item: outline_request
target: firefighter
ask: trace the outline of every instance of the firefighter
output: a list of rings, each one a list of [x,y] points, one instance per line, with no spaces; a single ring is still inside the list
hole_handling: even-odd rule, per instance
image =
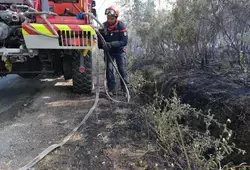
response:
[[[119,71],[127,86],[128,84],[128,78],[127,67],[125,51],[125,46],[127,45],[128,37],[126,28],[123,22],[122,22],[118,20],[119,14],[120,13],[118,9],[114,6],[109,6],[105,11],[105,15],[107,15],[107,21],[103,23],[105,29],[101,29],[100,32],[104,38],[107,43],[104,45],[100,40],[100,38],[98,38],[98,46],[100,49],[104,49],[105,60],[107,60],[106,73],[107,80],[107,84],[109,91],[109,95],[113,95],[115,91],[114,90],[116,85],[114,72],[115,70],[112,64],[110,59],[107,55],[107,51],[110,55],[112,60],[116,62]],[[120,80],[121,85],[122,89],[121,90],[125,91],[125,86],[122,80]]]

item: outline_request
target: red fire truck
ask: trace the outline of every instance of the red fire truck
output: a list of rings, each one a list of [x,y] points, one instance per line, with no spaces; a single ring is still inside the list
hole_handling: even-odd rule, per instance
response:
[[[0,0],[0,76],[5,76],[9,74],[17,74],[25,78],[33,78],[39,75],[63,75],[66,80],[72,79],[73,83],[73,90],[78,93],[91,93],[92,89],[92,55],[91,51],[96,42],[95,39],[96,35],[93,25],[93,18],[89,14],[96,15],[95,4],[95,0]]]

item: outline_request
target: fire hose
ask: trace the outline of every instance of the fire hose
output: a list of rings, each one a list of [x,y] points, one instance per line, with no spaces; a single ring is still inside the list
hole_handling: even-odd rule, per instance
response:
[[[107,56],[110,60],[113,66],[117,72],[120,78],[121,81],[122,79],[122,83],[123,83],[125,87],[126,93],[127,102],[129,103],[131,98],[129,90],[126,83],[125,82],[125,81],[121,75],[118,69],[115,65],[114,61],[113,61],[109,52],[104,50],[106,52]],[[109,99],[115,102],[121,103],[125,103],[122,101],[120,101],[113,98],[109,95],[106,84],[106,74],[105,74],[104,83],[105,91]],[[83,13],[84,15],[88,15],[94,19],[97,23],[98,24],[103,28],[104,28],[103,24],[99,21],[97,17],[95,17],[92,13],[84,12]],[[103,45],[106,45],[107,44],[104,38],[100,32],[99,33],[98,29],[95,29],[95,30]],[[107,63],[107,59],[104,61],[106,62],[105,65],[105,72],[106,72]]]
[[[97,87],[95,93],[96,93],[95,100],[94,104],[93,105],[89,111],[83,119],[60,143],[51,145],[42,152],[27,164],[18,170],[27,170],[31,168],[44,158],[47,155],[54,150],[60,147],[61,147],[68,142],[75,133],[81,126],[85,124],[88,119],[92,114],[93,112],[96,108],[98,104],[99,100],[100,88],[99,83],[100,85],[99,70],[99,59],[97,56]]]
[[[130,97],[131,99],[130,95],[127,85],[125,82],[125,81],[121,75],[118,69],[115,65],[114,61],[113,61],[111,56],[109,52],[107,51],[105,51],[107,57],[109,57],[109,59],[111,62],[113,66],[117,72],[124,85],[126,92],[127,102],[129,103],[130,101]],[[105,74],[104,83],[105,91],[110,100],[114,101],[115,102],[120,102],[118,103],[123,102],[118,100],[117,100],[111,97],[108,92],[106,84],[106,74]],[[96,30],[96,32],[98,35],[104,46],[105,44],[106,46],[106,42],[104,38],[98,30]],[[107,65],[107,59],[105,59],[105,72],[106,72],[107,67],[108,63]]]

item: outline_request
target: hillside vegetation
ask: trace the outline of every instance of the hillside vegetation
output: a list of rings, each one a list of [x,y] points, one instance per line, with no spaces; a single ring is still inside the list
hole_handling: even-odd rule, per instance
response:
[[[145,116],[145,124],[152,130],[156,137],[163,156],[166,160],[168,166],[174,169],[222,169],[245,162],[249,163],[250,158],[248,140],[245,136],[249,135],[247,130],[249,125],[248,118],[248,94],[247,90],[249,70],[249,52],[250,34],[249,30],[250,18],[250,2],[246,1],[220,0],[216,1],[202,0],[178,0],[172,4],[172,9],[163,8],[156,10],[154,1],[147,1],[135,0],[133,1],[122,2],[125,14],[122,18],[128,26],[129,30],[130,41],[127,52],[133,90],[141,102],[141,109]]]

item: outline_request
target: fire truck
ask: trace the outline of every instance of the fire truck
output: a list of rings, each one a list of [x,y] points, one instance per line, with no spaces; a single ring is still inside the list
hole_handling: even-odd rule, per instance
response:
[[[96,42],[96,34],[93,23],[93,18],[90,14],[96,17],[95,0],[0,0],[0,77],[10,74],[17,74],[24,78],[33,78],[42,75],[64,76],[65,81],[72,79],[74,92],[81,93],[92,93],[92,50]]]

